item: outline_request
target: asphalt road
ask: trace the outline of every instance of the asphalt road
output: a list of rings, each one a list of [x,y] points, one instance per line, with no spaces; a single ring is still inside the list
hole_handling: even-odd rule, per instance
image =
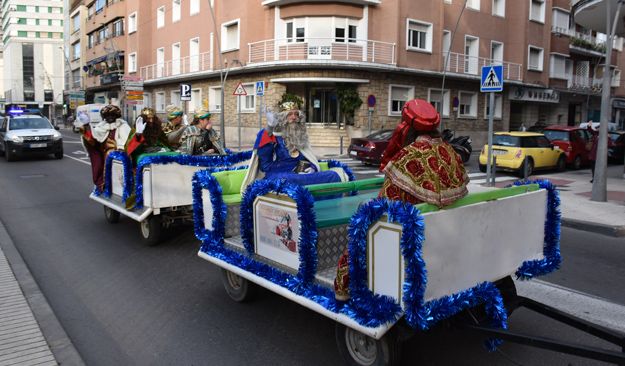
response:
[[[145,247],[140,240],[138,224],[124,217],[118,225],[105,223],[102,207],[88,198],[91,188],[89,167],[75,134],[65,132],[65,159],[29,159],[12,163],[0,159],[0,217],[63,326],[88,365],[340,365],[341,361],[335,343],[334,322],[268,291],[262,291],[253,303],[235,304],[226,294],[221,284],[219,269],[197,257],[199,242],[194,238],[191,227],[182,227],[172,231],[166,240],[158,247]],[[563,228],[562,247],[564,261],[562,270],[542,279],[580,292],[591,298],[597,296],[625,306],[625,267],[625,239],[614,239]],[[403,365],[595,365],[599,363],[578,358],[507,343],[496,353],[487,353],[481,345],[481,339],[464,331],[449,329],[436,329],[428,334],[411,339],[404,347]],[[511,318],[510,325],[512,329],[557,337],[590,345],[602,344],[587,336],[520,309]],[[356,165],[363,172],[373,168]]]

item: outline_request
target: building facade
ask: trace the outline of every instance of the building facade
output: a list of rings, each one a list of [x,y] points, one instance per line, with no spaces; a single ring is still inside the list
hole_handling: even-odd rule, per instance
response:
[[[64,63],[56,60],[63,60],[63,1],[59,0],[40,1],[28,0],[7,0],[2,2],[3,55],[4,63],[4,95],[7,103],[20,104],[32,108],[38,108],[51,119],[59,117],[62,112],[64,77]]]
[[[601,79],[605,68],[605,37],[582,29],[570,22],[569,0],[468,0],[466,10],[462,0],[419,1],[409,0],[358,0],[324,1],[270,0],[213,1],[213,12],[205,0],[126,0],[115,13],[112,9],[118,3],[102,1],[102,9],[94,11],[92,24],[110,24],[125,15],[126,31],[113,50],[123,52],[125,78],[142,81],[144,97],[142,104],[136,104],[136,90],[116,94],[122,104],[128,99],[127,114],[132,119],[143,105],[150,106],[162,114],[167,104],[183,104],[188,112],[205,107],[213,112],[217,121],[224,112],[227,143],[234,144],[250,145],[263,121],[261,111],[264,105],[274,109],[282,98],[299,98],[313,131],[324,130],[315,137],[317,144],[337,145],[339,136],[366,134],[371,129],[392,128],[398,123],[403,103],[412,98],[425,98],[440,109],[444,127],[453,129],[458,134],[469,134],[478,146],[485,141],[488,121],[487,95],[480,92],[480,73],[482,65],[503,64],[505,88],[503,93],[496,94],[495,130],[514,130],[541,122],[549,124],[575,124],[598,117],[600,107]],[[619,79],[623,61],[622,39],[617,39],[609,69],[614,75],[612,93],[616,103],[625,93]],[[351,118],[342,102],[346,91],[355,91],[363,102]],[[180,83],[191,84],[191,102],[180,103]],[[255,84],[259,81],[265,81],[265,96],[255,96]],[[249,95],[240,97],[232,95],[241,82]],[[88,32],[100,32],[101,28],[87,24]],[[619,111],[615,109],[613,118],[622,118]],[[222,77],[225,81],[222,100]],[[368,100],[376,102],[370,108]]]

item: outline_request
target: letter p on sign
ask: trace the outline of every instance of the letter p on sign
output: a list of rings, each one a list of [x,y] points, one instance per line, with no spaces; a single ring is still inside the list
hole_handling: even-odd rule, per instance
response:
[[[191,84],[180,84],[180,100],[183,101],[190,101],[191,99]]]

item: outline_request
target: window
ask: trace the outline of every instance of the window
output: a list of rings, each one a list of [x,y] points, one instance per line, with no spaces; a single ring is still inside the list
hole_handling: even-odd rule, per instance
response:
[[[80,15],[78,14],[71,18],[72,24],[72,28],[73,32],[79,31],[80,29]]]
[[[345,42],[345,28],[335,28],[335,42]]]
[[[132,12],[128,17],[128,30],[129,34],[137,31],[137,12]]]
[[[503,17],[505,17],[505,0],[493,0],[492,7],[492,15]]]
[[[181,104],[180,95],[180,91],[171,91],[171,103],[169,103],[177,106]]]
[[[440,114],[444,117],[449,117],[450,109],[450,92],[447,88],[442,94],[443,94],[441,99],[441,89],[428,89],[428,100],[437,111],[440,111]],[[441,110],[441,100],[443,104]]]
[[[353,42],[352,43],[356,42],[357,38],[357,26],[353,25],[349,25],[348,28],[348,34],[349,42]]]
[[[407,22],[407,49],[410,50],[432,52],[432,23],[426,23],[414,20],[408,19]]]
[[[248,92],[248,96],[237,97],[237,109],[239,101],[243,102],[242,103],[241,108],[241,112],[246,113],[252,113],[256,111],[255,93],[252,92],[255,90],[255,83],[249,83],[247,84],[243,84],[243,86]]]
[[[287,22],[286,25],[286,34],[287,42],[292,42],[293,38],[293,22]]]
[[[566,71],[567,56],[552,54],[550,62],[550,78],[563,79],[568,79]]]
[[[163,27],[165,24],[165,8],[166,7],[162,6],[158,8],[157,9],[157,22],[156,27],[159,28]]]
[[[402,108],[407,101],[414,98],[414,87],[409,86],[393,85],[389,85],[389,107],[388,111],[389,115],[401,115]]]
[[[239,49],[239,19],[222,24],[222,46],[221,48],[222,52],[225,52],[234,50]]]
[[[156,94],[155,107],[157,112],[164,112],[165,110],[165,92],[157,92]]]
[[[549,140],[544,136],[537,136],[535,137],[537,145],[540,148],[547,148],[551,147],[551,144]]]
[[[465,73],[474,74],[478,74],[479,38],[474,37],[466,35],[465,38],[465,52],[464,63]]]
[[[200,63],[199,48],[199,38],[195,38],[191,39],[189,45],[189,71],[191,72],[195,72],[199,71],[200,67],[199,68]]]
[[[191,100],[189,106],[190,110],[195,111],[202,109],[202,104],[201,89],[192,89],[191,94]]]
[[[137,70],[137,53],[135,52],[128,54],[128,72],[131,73],[136,72]]]
[[[499,93],[494,93],[495,95],[495,108],[494,119],[501,119],[502,117],[502,112],[503,102],[502,95]],[[486,93],[485,98],[485,103],[484,118],[487,119],[489,118],[490,96],[489,95],[487,95],[491,93]]]
[[[121,19],[114,22],[112,28],[113,26],[113,37],[115,37],[122,36],[124,33],[123,28],[124,30],[123,24],[124,26],[123,19]]]
[[[88,35],[87,42],[87,48],[90,49],[95,46],[95,38],[93,33],[92,33]]]
[[[176,22],[180,20],[181,18],[181,0],[173,0],[172,3],[172,22]]]
[[[467,0],[466,5],[466,7],[475,10],[480,10],[480,1],[482,0]]]
[[[620,87],[621,72],[622,71],[618,69],[614,69],[611,81],[611,87]]]
[[[151,93],[144,92],[143,97],[143,106],[146,107],[152,107]]]
[[[172,75],[175,75],[180,74],[181,70],[181,46],[179,42],[172,45],[172,58],[171,63]]]
[[[568,12],[558,9],[553,8],[553,12],[552,31],[558,33],[569,34],[569,28],[570,30],[569,22],[569,18],[570,14]]]
[[[495,41],[491,41],[491,53],[490,57],[494,64],[503,64],[503,43]]]
[[[210,112],[219,113],[221,112],[221,88],[219,87],[210,87],[209,90],[209,110]]]
[[[530,10],[529,19],[533,21],[544,23],[545,19],[545,1],[543,0],[530,0]]]
[[[72,44],[72,60],[75,60],[80,58],[81,56],[81,43],[79,42]]]
[[[96,0],[95,5],[95,9],[96,13],[98,13],[103,9],[106,4],[106,0]]]
[[[529,50],[528,55],[528,70],[541,71],[543,70],[543,50],[544,49],[529,45],[531,46],[528,46]]]
[[[157,77],[161,77],[164,76],[165,61],[164,48],[161,47],[156,50],[156,71]]]
[[[477,93],[471,92],[464,92],[460,91],[459,94],[459,100],[458,117],[466,117],[477,118]]]
[[[190,15],[194,15],[200,12],[200,0],[191,0],[190,3]]]
[[[305,38],[305,28],[301,27],[297,28],[296,29],[296,42],[304,42]]]

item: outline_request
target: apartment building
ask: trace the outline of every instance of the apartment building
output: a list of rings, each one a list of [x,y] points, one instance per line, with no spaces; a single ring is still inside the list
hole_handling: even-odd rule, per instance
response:
[[[377,100],[371,111],[373,128],[393,128],[399,120],[403,103],[412,98],[423,98],[440,108],[444,126],[472,136],[478,146],[485,140],[487,127],[487,96],[479,92],[481,65],[502,64],[504,68],[505,91],[496,96],[495,130],[514,130],[540,121],[549,124],[575,124],[588,119],[599,119],[601,79],[605,68],[605,36],[584,30],[569,21],[569,0],[468,0],[466,10],[462,0],[358,0],[324,1],[269,0],[213,1],[215,22],[207,1],[195,0],[126,0],[127,23],[125,75],[143,80],[145,103],[163,114],[166,104],[180,104],[179,84],[192,84],[191,101],[184,104],[188,112],[201,107],[210,109],[216,116],[225,112],[227,143],[237,144],[239,125],[237,115],[240,108],[243,145],[250,145],[260,124],[261,104],[274,108],[285,94],[297,95],[302,100],[312,131],[317,127],[331,130],[332,134],[322,134],[318,142],[337,143],[331,136],[364,134],[368,131],[368,97],[372,95]],[[353,124],[342,130],[345,120],[341,109],[340,90],[355,89],[364,103],[355,112]],[[615,75],[612,91],[616,107],[625,92],[619,78],[623,62],[622,39],[617,39],[609,70]],[[253,95],[256,81],[266,82],[265,96]],[[241,82],[249,95],[237,98],[232,94]],[[227,72],[223,99],[221,99],[221,76]]]
[[[3,89],[7,103],[21,104],[31,108],[38,108],[51,119],[61,114],[63,101],[62,97],[64,73],[64,62],[55,62],[55,60],[63,60],[63,1],[59,0],[38,1],[32,0],[4,0],[1,5],[3,37],[2,35],[4,67],[3,73],[4,83]]]
[[[75,0],[71,2],[66,18],[68,21],[66,25],[66,32],[69,36],[65,38],[65,61],[67,70],[65,88],[66,91],[84,91],[83,74],[87,70],[85,56],[87,36],[83,30],[86,28],[87,20],[87,7],[79,0]]]

